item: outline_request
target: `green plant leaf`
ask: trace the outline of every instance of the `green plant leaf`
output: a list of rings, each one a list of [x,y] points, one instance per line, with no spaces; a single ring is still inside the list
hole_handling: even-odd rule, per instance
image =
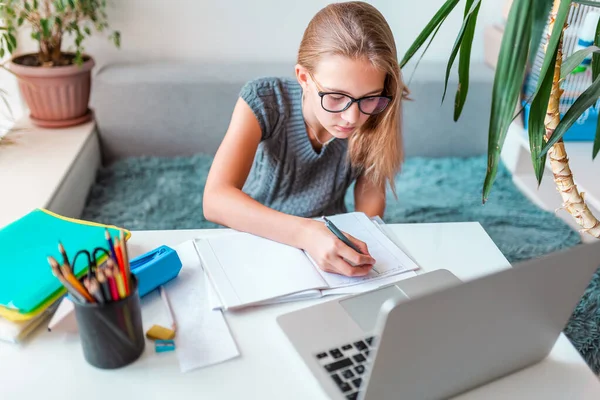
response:
[[[50,23],[48,19],[40,19],[40,25],[42,29],[42,35],[44,38],[48,38],[51,36]]]
[[[26,11],[30,12],[31,11],[31,7],[28,1],[25,1],[24,3],[24,7]]]
[[[38,1],[39,0],[33,0],[33,9],[36,10],[37,10],[39,6]]]
[[[576,67],[580,65],[583,60],[591,53],[595,52],[600,51],[600,47],[594,45],[578,51],[572,54],[566,59],[563,62],[561,68],[561,73],[560,78],[561,80],[567,77]]]
[[[541,83],[540,88],[537,94],[534,98],[531,105],[528,124],[528,129],[531,157],[536,177],[539,185],[542,181],[546,157],[545,155],[540,157],[542,147],[544,143],[545,133],[545,120],[553,82],[554,78],[555,65],[558,51],[558,46],[551,58],[553,62],[550,65],[548,72]]]
[[[595,159],[600,149],[600,128],[599,130],[600,122],[600,117],[598,120],[598,125],[596,129],[596,133],[595,138],[593,145],[593,152],[592,159]]]
[[[0,47],[0,58],[3,58],[5,55],[5,49],[2,47]]]
[[[458,69],[459,81],[457,91],[455,96],[454,119],[455,123],[459,119],[467,97],[469,86],[469,73],[471,50],[476,26],[477,18],[481,3],[479,3],[471,16],[466,15],[469,8],[465,7],[465,17],[468,17],[468,20],[463,38],[460,46],[459,61],[459,71]]]
[[[525,73],[532,27],[531,26],[531,0],[514,0],[506,25],[500,48],[493,86],[491,112],[488,143],[488,158],[487,169],[482,194],[483,203],[486,202],[496,177],[500,154],[509,126],[512,121]]]
[[[403,68],[406,64],[419,49],[431,34],[441,23],[455,7],[459,0],[447,0],[428,23],[405,54],[400,64],[400,68]]]
[[[571,0],[561,0],[554,24],[554,28],[547,44],[546,52],[541,69],[537,86],[534,97],[539,90],[540,85],[547,73],[551,63],[551,59],[557,46],[562,33],[562,29],[567,19],[571,4]]]
[[[532,12],[533,12],[532,27],[532,31],[529,49],[529,57],[528,64],[533,65],[545,28],[548,22],[553,0],[534,0]]]
[[[17,47],[17,40],[15,36],[11,33],[8,33],[8,39],[10,42],[13,48],[16,49]]]
[[[442,97],[442,104],[444,100],[447,90],[447,85],[451,69],[457,54],[460,46],[465,34],[466,28],[475,10],[478,10],[481,2],[481,0],[467,0],[466,7],[465,16],[463,20],[463,23],[455,41],[447,66],[445,79],[444,90]]]
[[[562,138],[565,133],[577,120],[583,113],[596,103],[600,95],[600,78],[597,78],[576,100],[567,111],[556,128],[550,139],[546,144],[542,150],[542,155],[546,154],[551,147]]]

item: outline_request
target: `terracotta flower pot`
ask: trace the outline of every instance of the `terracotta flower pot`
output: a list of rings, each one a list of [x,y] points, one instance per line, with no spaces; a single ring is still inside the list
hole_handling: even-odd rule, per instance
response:
[[[27,57],[31,58],[31,55],[23,55],[14,58],[11,62],[10,69],[19,76],[19,88],[30,111],[30,118],[34,124],[43,127],[54,128],[72,126],[80,124],[91,120],[92,114],[88,107],[91,87],[91,71],[95,63],[91,57],[85,56],[82,67],[74,65],[47,67],[23,65],[22,60]]]

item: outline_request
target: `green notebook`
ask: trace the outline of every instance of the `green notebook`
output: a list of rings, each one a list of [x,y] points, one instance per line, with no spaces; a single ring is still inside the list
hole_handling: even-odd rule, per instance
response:
[[[122,229],[125,233],[128,240],[130,232],[117,227],[64,217],[43,209],[36,209],[20,219],[0,229],[0,272],[3,276],[0,280],[0,306],[5,309],[0,311],[0,315],[12,319],[7,314],[17,312],[21,314],[31,313],[65,289],[52,273],[47,257],[52,256],[62,264],[62,257],[58,248],[59,240],[63,245],[71,262],[78,251],[84,249],[91,251],[97,247],[108,248],[104,232],[108,227],[111,237],[118,237]],[[73,272],[78,276],[87,271],[88,263],[86,257],[79,255]]]

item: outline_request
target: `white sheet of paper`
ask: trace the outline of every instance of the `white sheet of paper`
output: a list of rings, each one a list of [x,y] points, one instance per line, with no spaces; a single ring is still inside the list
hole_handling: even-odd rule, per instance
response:
[[[240,355],[239,351],[223,315],[219,310],[213,311],[209,306],[209,300],[205,282],[205,275],[192,240],[182,243],[174,248],[177,252],[182,263],[182,268],[177,278],[165,285],[177,324],[176,353],[182,372],[186,372],[199,368],[220,363]]]

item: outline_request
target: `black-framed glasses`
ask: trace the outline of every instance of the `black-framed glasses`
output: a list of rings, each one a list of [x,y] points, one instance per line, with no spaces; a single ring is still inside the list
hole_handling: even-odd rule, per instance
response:
[[[319,90],[318,92],[317,92],[321,99],[321,105],[324,110],[333,113],[339,113],[345,111],[354,103],[358,103],[359,110],[363,113],[369,115],[373,115],[378,114],[385,110],[393,98],[392,96],[377,95],[367,96],[357,99],[344,93],[334,92],[328,92],[322,91],[321,86],[309,72],[309,74]]]
[[[391,101],[393,97],[380,95],[372,96],[367,96],[357,99],[343,93],[331,92],[325,92],[319,91],[318,94],[321,98],[321,105],[324,110],[333,113],[337,113],[345,111],[354,103],[358,103],[359,110],[363,113],[369,115],[373,115],[378,114],[385,110]]]

